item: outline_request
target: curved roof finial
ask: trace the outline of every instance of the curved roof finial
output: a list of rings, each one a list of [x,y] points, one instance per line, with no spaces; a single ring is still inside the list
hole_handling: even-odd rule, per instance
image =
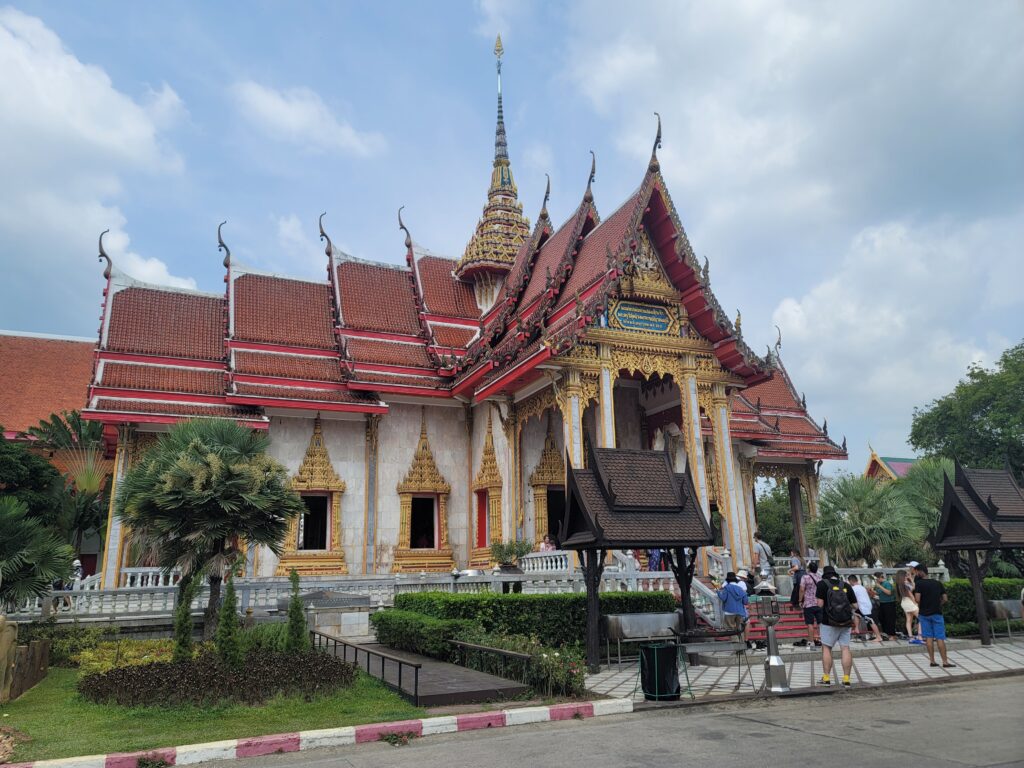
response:
[[[703,270],[702,269],[701,278],[704,285],[709,285],[709,259],[705,254]]]
[[[774,326],[777,331],[777,338],[776,342],[774,346],[775,353],[778,354],[782,344],[782,335],[781,330],[778,325]]]
[[[226,220],[220,223],[217,228],[218,250],[223,250],[225,254],[223,262],[224,267],[226,268],[230,267],[230,251],[222,237],[222,227],[227,223]]]
[[[737,335],[742,335],[742,319],[741,312],[738,308],[736,312],[736,317],[734,325],[735,331]]]
[[[661,118],[659,112],[653,112],[657,118],[657,130],[656,135],[652,149],[652,153],[649,168],[652,170],[656,170],[660,167],[657,155],[657,150],[662,146],[662,133]]]
[[[402,219],[401,213],[405,206],[401,206],[398,210],[398,214],[399,228],[405,232],[405,245],[407,249],[412,249],[412,239],[409,231]]]
[[[593,150],[589,150],[592,157],[592,162],[587,184],[584,200],[588,202],[593,201],[593,196],[591,187],[596,175],[596,156]]]
[[[112,261],[110,257],[106,252],[103,243],[103,236],[111,231],[106,228],[99,236],[99,241],[98,246],[99,250],[98,261],[106,260],[107,263],[102,276],[106,279],[110,278],[112,271]]]
[[[321,213],[318,219],[319,233],[320,239],[326,243],[325,253],[329,258],[333,256],[333,244],[329,236],[326,232],[323,225],[323,219],[326,214],[326,211]]]
[[[540,218],[547,218],[548,216],[547,206],[550,196],[551,185],[550,184],[550,175],[545,172],[546,180],[546,187],[543,200],[542,207],[540,214]]]

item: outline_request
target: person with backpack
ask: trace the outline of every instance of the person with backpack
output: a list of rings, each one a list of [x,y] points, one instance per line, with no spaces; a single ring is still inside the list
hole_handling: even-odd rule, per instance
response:
[[[851,587],[840,579],[835,568],[831,565],[826,565],[816,589],[816,601],[823,613],[820,631],[822,646],[822,664],[823,672],[820,683],[827,686],[831,684],[831,675],[833,664],[833,648],[838,645],[841,650],[841,661],[843,672],[842,685],[848,688],[851,684],[850,676],[852,669],[853,661],[850,643],[856,597]]]
[[[724,586],[717,590],[717,594],[722,603],[724,625],[727,629],[740,631],[739,635],[742,640],[746,641],[746,626],[748,619],[748,610],[749,598],[747,592],[739,584],[737,574],[730,571],[726,576],[726,582]]]
[[[817,586],[822,577],[818,573],[818,562],[812,561],[807,566],[807,572],[803,575],[798,589],[799,595],[799,603],[802,608],[805,624],[807,628],[807,638],[796,642],[796,646],[821,645],[821,640],[816,638],[815,626],[821,627],[823,610],[818,605],[816,597]]]
[[[754,545],[754,553],[758,572],[763,580],[768,580],[773,573],[772,562],[773,553],[769,545],[761,537],[759,532],[753,533]]]

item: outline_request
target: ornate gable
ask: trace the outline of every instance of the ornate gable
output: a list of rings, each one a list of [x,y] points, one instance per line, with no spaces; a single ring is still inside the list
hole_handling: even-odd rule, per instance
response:
[[[565,472],[564,461],[560,452],[555,444],[552,426],[553,419],[549,416],[546,436],[543,450],[539,460],[530,477],[529,484],[534,487],[554,485],[564,485],[565,479]]]
[[[473,485],[473,490],[499,488],[503,485],[496,459],[493,441],[491,410],[489,406],[488,413],[487,430],[485,434],[483,451],[481,458],[481,465]]]
[[[434,459],[427,435],[425,416],[425,409],[421,413],[421,431],[419,440],[412,463],[403,481],[397,487],[398,494],[423,493],[449,494],[451,489],[450,485],[441,474]]]
[[[291,481],[291,488],[296,491],[330,491],[345,492],[346,484],[336,473],[325,445],[322,430],[321,421],[318,416],[314,422],[314,430],[303,460],[296,474]]]

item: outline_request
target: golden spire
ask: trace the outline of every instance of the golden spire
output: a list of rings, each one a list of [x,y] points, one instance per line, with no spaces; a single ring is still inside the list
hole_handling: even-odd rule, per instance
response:
[[[522,205],[518,202],[517,189],[510,166],[503,112],[503,101],[501,81],[501,68],[504,49],[499,34],[494,47],[497,72],[497,117],[495,137],[495,148],[488,199],[475,231],[456,269],[458,277],[467,277],[476,272],[489,272],[504,275],[511,267],[519,248],[529,235],[529,221],[522,215]]]

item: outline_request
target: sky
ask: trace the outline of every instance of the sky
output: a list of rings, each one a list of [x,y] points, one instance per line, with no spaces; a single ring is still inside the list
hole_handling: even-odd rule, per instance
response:
[[[1024,334],[1024,6],[1012,0],[986,2],[641,2],[296,2],[101,2],[23,2],[0,9],[0,329],[95,337],[103,284],[96,243],[100,231],[118,268],[143,281],[222,292],[224,275],[215,232],[220,220],[233,257],[252,267],[305,277],[325,278],[326,261],[316,233],[319,213],[336,246],[358,257],[400,263],[405,252],[395,215],[399,205],[415,240],[435,252],[460,257],[480,215],[490,177],[495,121],[494,36],[504,41],[503,88],[510,157],[526,215],[535,221],[548,172],[552,178],[551,218],[562,222],[581,201],[593,149],[598,160],[594,192],[598,210],[607,216],[641,183],[658,113],[663,117],[662,171],[695,252],[710,261],[711,287],[727,313],[742,309],[744,337],[760,353],[782,332],[782,359],[812,413],[836,439],[848,438],[851,472],[863,471],[870,443],[881,455],[905,455],[912,411],[951,390],[971,363],[990,365]]]

